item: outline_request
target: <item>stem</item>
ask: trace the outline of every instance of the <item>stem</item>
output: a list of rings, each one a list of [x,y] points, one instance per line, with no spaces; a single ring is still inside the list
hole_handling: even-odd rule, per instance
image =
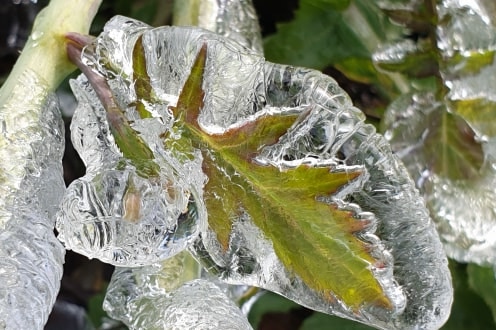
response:
[[[14,90],[23,89],[27,94],[33,89],[29,86],[25,86],[19,83],[21,76],[27,71],[33,72],[46,83],[46,92],[54,91],[63,79],[77,68],[67,60],[65,45],[66,41],[64,35],[68,32],[76,32],[87,34],[92,21],[102,0],[52,0],[47,7],[40,12],[35,20],[31,34],[22,52],[8,78],[0,90],[0,105],[7,104]]]

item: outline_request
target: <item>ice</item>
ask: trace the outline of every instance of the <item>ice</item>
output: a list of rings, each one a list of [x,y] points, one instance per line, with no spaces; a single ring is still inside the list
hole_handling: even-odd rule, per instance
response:
[[[162,109],[175,105],[180,91],[190,73],[190,69],[202,45],[207,46],[207,59],[202,89],[206,92],[198,122],[202,130],[210,134],[220,134],[231,128],[240,126],[263,115],[304,114],[276,144],[260,148],[256,161],[282,170],[302,166],[328,167],[332,171],[354,171],[361,168],[364,174],[332,195],[322,197],[322,202],[348,212],[358,220],[365,219],[373,225],[357,234],[357,238],[368,244],[378,264],[369,266],[392,304],[390,309],[365,302],[357,312],[334,297],[325,299],[323,293],[312,290],[296,275],[286,268],[276,254],[271,242],[246,210],[234,222],[228,246],[223,248],[211,229],[201,228],[201,236],[195,242],[193,251],[207,269],[230,284],[257,286],[277,292],[309,308],[350,318],[376,327],[394,329],[439,328],[448,316],[452,298],[452,287],[446,258],[433,224],[422,200],[403,166],[391,150],[385,139],[376,133],[373,127],[364,123],[365,116],[353,106],[350,99],[334,80],[316,71],[266,62],[258,53],[228,39],[202,29],[173,27],[149,28],[126,17],[116,17],[107,24],[103,33],[84,53],[84,61],[107,79],[121,105],[125,103],[127,116],[133,116],[135,103],[130,59],[135,41],[141,36],[147,62],[147,71],[156,100],[149,106]],[[73,139],[84,159],[97,159],[94,165],[88,164],[88,173],[122,161],[106,125],[103,110],[88,86],[84,93],[91,102],[82,102],[80,115],[95,118],[90,121],[75,119],[74,131],[88,130],[82,134],[73,132]],[[169,181],[178,180],[177,190],[186,185],[183,181],[201,170],[200,159],[213,156],[190,148],[186,157],[175,147],[163,151],[165,161],[160,167],[174,166],[177,174]],[[180,146],[181,126],[175,124],[169,113],[156,109],[152,113],[162,114],[163,132],[171,129],[165,144]],[[137,118],[134,125],[154,148],[158,145],[151,129],[145,132],[145,123]],[[188,287],[212,286],[200,281],[185,286],[184,292],[190,292]],[[126,164],[111,171],[132,172],[132,165]],[[192,164],[187,172],[180,169],[190,159]],[[85,78],[79,78],[79,91],[84,90]],[[78,144],[96,144],[91,148],[79,148]],[[201,183],[197,179],[197,195],[201,197]],[[74,237],[85,232],[74,230]],[[365,286],[349,290],[368,290]],[[98,176],[94,175],[85,180],[96,180]],[[106,129],[89,129],[100,126]]]
[[[433,163],[431,148],[435,148],[434,152],[441,153],[441,142],[430,141],[429,136],[438,129],[439,121],[433,119],[447,111],[446,106],[436,100],[433,94],[426,92],[410,95],[406,95],[394,102],[389,108],[385,118],[385,126],[389,128],[386,134],[394,149],[407,165],[409,171],[424,195],[441,237],[448,255],[461,262],[473,262],[494,264],[496,260],[496,213],[496,191],[495,140],[491,139],[486,141],[474,141],[475,145],[481,143],[485,158],[479,169],[474,163],[476,173],[472,177],[463,179],[463,175],[469,174],[469,169],[462,172],[459,179],[450,178],[435,171],[431,167]],[[469,151],[462,151],[467,153],[466,158],[470,157]],[[467,144],[467,148],[474,147]],[[454,144],[452,139],[450,143]]]
[[[58,292],[62,275],[62,265],[64,258],[64,250],[53,233],[55,211],[65,189],[62,174],[61,162],[64,145],[64,131],[56,97],[46,92],[46,84],[32,72],[26,71],[17,83],[22,86],[31,86],[32,90],[26,95],[16,88],[7,101],[0,109],[0,312],[0,329],[43,329]]]
[[[155,156],[154,163],[160,166],[160,175],[156,177],[144,177],[132,162],[121,155],[108,126],[106,112],[82,75],[78,80],[72,81],[71,85],[79,103],[72,120],[71,135],[75,148],[81,156],[87,167],[87,172],[85,176],[74,181],[69,187],[62,201],[56,224],[60,239],[66,247],[91,258],[98,258],[103,261],[120,266],[138,266],[151,264],[172,256],[186,248],[194,240],[205,223],[205,213],[201,195],[204,177],[201,171],[201,157],[198,152],[191,153],[181,160],[174,158],[159,140],[159,135],[166,132],[170,124],[171,118],[162,104],[155,105],[150,112],[157,116],[153,118],[134,119],[130,110],[134,127],[146,141]],[[117,94],[126,98],[130,92],[123,86],[116,86]],[[122,100],[122,103],[134,108],[128,104],[129,100]]]
[[[247,320],[238,307],[224,294],[220,288],[210,281],[195,278],[199,275],[197,263],[186,253],[183,253],[162,263],[140,268],[118,268],[115,272],[109,285],[104,304],[104,308],[112,318],[120,320],[132,329],[217,329],[225,330],[238,329],[252,329]]]
[[[412,40],[408,39],[403,41],[395,43],[391,45],[384,45],[378,50],[373,54],[373,58],[374,62],[378,63],[393,64],[397,64],[403,62],[407,56],[418,51],[418,47]]]
[[[496,13],[496,6],[493,2],[481,1],[445,1],[438,7],[443,23],[438,26],[438,45],[447,64],[442,67],[442,77],[449,90],[448,99],[456,101],[460,100],[481,99],[496,101],[494,93],[496,67],[493,62],[494,52],[496,48],[496,23],[492,14]]]
[[[381,9],[388,10],[413,11],[416,11],[418,7],[422,4],[422,0],[377,0],[377,4]]]
[[[440,67],[442,80],[448,91],[442,99],[429,92],[404,95],[390,106],[385,116],[386,135],[395,151],[401,157],[425,198],[445,247],[447,255],[459,261],[493,265],[496,261],[496,242],[494,229],[496,222],[495,158],[496,152],[495,128],[492,114],[496,97],[493,90],[496,85],[494,58],[496,31],[494,23],[494,1],[481,1],[445,0],[437,6],[440,22],[437,29],[437,43],[442,59]],[[442,135],[437,133],[443,129]]]
[[[443,21],[438,28],[438,46],[443,52],[443,56],[453,56],[456,51],[469,57],[471,53],[483,51],[492,50],[496,49],[496,27],[491,22],[488,17],[484,15],[483,9],[479,6],[477,1],[472,2],[470,7],[468,3],[458,4],[454,1],[447,1],[438,8],[440,17]]]
[[[192,1],[186,1],[176,5],[175,20],[174,25],[193,25],[215,32],[239,43],[261,54],[263,53],[261,34],[257,16],[251,0],[206,0],[195,3]],[[193,17],[198,21],[192,22],[191,8],[198,5],[198,17]]]

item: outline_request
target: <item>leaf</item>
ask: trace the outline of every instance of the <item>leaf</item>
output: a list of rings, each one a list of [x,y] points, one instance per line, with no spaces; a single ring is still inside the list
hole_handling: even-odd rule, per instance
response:
[[[141,118],[148,118],[152,117],[151,113],[145,108],[145,101],[151,101],[152,89],[149,76],[146,70],[146,62],[145,53],[142,40],[142,35],[140,35],[135,44],[133,48],[132,59],[133,57],[133,78],[137,99],[136,109]]]
[[[250,323],[254,329],[258,329],[261,321],[264,316],[269,313],[286,313],[292,310],[301,307],[294,302],[279,295],[271,292],[264,292],[255,302],[249,311],[248,318]]]
[[[455,295],[450,317],[446,323],[441,329],[446,330],[484,329],[494,329],[495,325],[491,318],[491,314],[487,306],[481,298],[469,287],[466,264],[459,264],[450,260],[450,268],[453,280],[453,285],[455,289]],[[477,314],[477,318],[473,316]]]
[[[395,54],[386,59],[382,59],[376,56],[375,59],[375,64],[382,70],[394,72],[399,72],[415,78],[422,78],[434,75],[439,71],[436,55],[433,51],[428,49],[428,47],[423,47],[427,49],[415,47],[415,49],[400,49],[404,44],[394,44],[391,48],[396,50]]]
[[[140,135],[132,128],[130,123],[117,103],[110,87],[104,77],[96,73],[81,61],[81,53],[83,48],[88,42],[88,37],[77,34],[69,34],[65,37],[68,39],[67,49],[68,57],[85,75],[92,86],[106,111],[110,130],[117,146],[120,150],[125,158],[129,160],[136,168],[139,175],[145,178],[158,176],[160,171],[158,164],[153,161],[154,158],[153,153]]]
[[[480,170],[484,161],[484,155],[481,144],[475,140],[475,133],[463,119],[456,115],[449,113],[442,108],[437,111],[432,111],[426,119],[428,125],[428,132],[425,141],[425,147],[424,152],[429,163],[427,166],[436,173],[441,176],[454,180],[474,178],[480,176]]]
[[[449,102],[450,108],[454,112],[462,117],[481,135],[492,136],[496,136],[496,102],[483,98],[479,98],[477,99],[455,100]]]
[[[370,330],[375,329],[368,326],[354,321],[322,313],[315,313],[305,320],[299,330],[326,330],[330,329],[349,330]]]
[[[341,13],[330,6],[315,5],[323,1],[313,1],[308,0],[300,2],[300,6],[295,15],[295,19],[289,23],[279,24],[277,33],[264,39],[264,50],[266,58],[272,62],[303,66],[321,70],[331,64],[353,57],[368,58],[370,54],[355,33],[347,26]]]
[[[260,165],[255,158],[260,148],[275,143],[298,118],[294,115],[262,115],[239,126],[231,127],[222,134],[209,134],[199,126],[198,117],[203,104],[202,82],[206,60],[207,49],[205,44],[200,51],[179,97],[177,106],[171,110],[184,127],[184,137],[190,139],[193,146],[202,151],[204,172],[208,177],[204,198],[209,216],[209,226],[216,234],[221,245],[226,249],[229,243],[233,221],[246,212],[272,242],[277,255],[288,270],[297,275],[311,288],[328,300],[333,300],[335,296],[356,311],[364,304],[370,304],[391,309],[391,304],[371,270],[376,261],[370,254],[370,246],[354,234],[366,229],[370,222],[354,219],[351,212],[339,210],[334,206],[318,201],[319,197],[328,196],[363,174],[359,168],[345,172],[333,171],[325,167],[312,167],[304,165],[282,170],[272,165]]]
[[[479,266],[475,264],[469,264],[467,267],[468,278],[468,282],[471,289],[481,296],[491,310],[493,317],[493,319],[496,323],[496,282],[495,275],[493,269],[486,267]]]
[[[479,50],[475,51],[456,52],[451,57],[446,59],[444,65],[450,73],[451,75],[464,76],[474,75],[478,74],[481,70],[488,66],[494,63],[495,50]]]

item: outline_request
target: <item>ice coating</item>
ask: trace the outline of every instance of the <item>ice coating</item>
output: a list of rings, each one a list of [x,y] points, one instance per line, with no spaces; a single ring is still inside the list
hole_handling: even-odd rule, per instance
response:
[[[385,10],[389,10],[410,11],[414,11],[421,5],[422,1],[420,0],[378,0],[377,5],[381,8]]]
[[[431,161],[429,153],[425,148],[430,148],[429,132],[434,130],[438,122],[432,119],[440,115],[447,110],[442,103],[437,101],[431,93],[426,92],[406,95],[394,102],[388,110],[384,122],[388,129],[386,134],[394,149],[407,165],[409,171],[417,181],[417,186],[423,191],[448,255],[461,262],[474,262],[494,264],[496,244],[495,234],[496,216],[495,212],[496,206],[494,156],[494,140],[481,141],[486,159],[477,176],[470,179],[451,180],[428,168]]]
[[[61,162],[64,145],[64,131],[56,97],[46,92],[46,84],[32,72],[25,71],[18,83],[23,86],[31,86],[31,93],[24,95],[16,89],[5,104],[0,108],[0,123],[1,127],[0,144],[0,307],[0,329],[43,329],[58,292],[62,275],[62,265],[64,258],[64,250],[53,233],[55,211],[65,189],[62,174]]]
[[[440,3],[437,8],[440,21],[437,30],[437,45],[443,58],[440,64],[442,80],[448,91],[442,100],[430,92],[406,94],[389,106],[384,119],[386,130],[385,134],[394,149],[406,164],[410,173],[424,196],[448,255],[461,262],[471,262],[494,265],[496,244],[494,228],[496,223],[495,204],[496,193],[495,187],[495,127],[493,119],[494,108],[495,66],[493,62],[496,33],[494,22],[494,1],[481,1],[446,0]],[[459,151],[459,159],[450,161],[446,168],[440,168],[432,156],[441,153],[441,149]],[[445,137],[435,136],[440,129],[446,132]],[[433,153],[433,147],[439,151]]]
[[[210,0],[196,1],[186,0],[175,4],[174,25],[183,26],[194,25],[217,33],[233,40],[261,54],[263,53],[262,40],[258,19],[253,5],[252,0]],[[198,17],[192,17],[191,11],[198,10]]]
[[[369,304],[361,307],[358,313],[340,302],[322,299],[322,294],[309,289],[298,277],[286,270],[276,255],[271,243],[247,214],[235,221],[228,249],[222,248],[212,232],[206,229],[195,245],[195,252],[208,268],[230,283],[260,286],[280,293],[310,308],[350,318],[381,328],[437,328],[447,319],[452,297],[450,277],[442,247],[422,201],[403,167],[393,154],[384,138],[376,134],[372,126],[364,124],[364,115],[352,105],[351,100],[332,79],[315,71],[278,65],[266,62],[254,52],[224,38],[201,29],[170,27],[151,29],[128,18],[117,17],[108,23],[103,33],[85,55],[87,63],[112,80],[111,87],[131,84],[125,78],[131,76],[132,66],[129,62],[134,44],[140,35],[145,46],[147,69],[154,93],[163,105],[174,105],[202,44],[207,46],[207,61],[203,83],[204,103],[199,119],[202,129],[212,134],[224,132],[228,127],[235,127],[265,113],[308,113],[299,124],[294,126],[276,144],[262,149],[257,161],[283,169],[303,164],[311,166],[323,166],[342,171],[363,169],[365,174],[332,196],[325,197],[322,201],[348,212],[359,220],[365,219],[375,225],[360,234],[360,239],[371,244],[374,256],[381,266],[370,266],[393,306],[390,310]],[[172,140],[182,132],[173,130]]]
[[[445,84],[449,90],[447,97],[450,101],[477,99],[484,99],[492,102],[496,101],[493,91],[496,84],[495,76],[496,68],[492,60],[487,62],[482,61],[472,73],[469,68],[470,58],[487,54],[488,58],[493,58],[492,54],[496,49],[496,26],[494,18],[495,6],[493,2],[479,1],[470,2],[460,1],[444,1],[438,8],[439,14],[443,21],[438,28],[438,46],[447,62],[441,71]],[[478,130],[477,123],[471,123],[481,136],[485,134],[484,130]],[[450,60],[459,57],[463,59],[451,64]]]
[[[149,108],[155,117],[142,119],[133,117],[132,109],[128,109],[135,130],[139,132],[154,153],[154,164],[160,165],[160,175],[152,177],[145,177],[133,163],[121,155],[108,126],[107,115],[85,78],[82,76],[71,84],[75,95],[79,102],[71,123],[71,135],[75,148],[81,156],[87,167],[86,176],[76,180],[69,186],[57,215],[57,227],[59,238],[67,248],[88,256],[119,266],[139,266],[153,263],[172,256],[186,248],[196,237],[205,222],[204,209],[201,200],[201,189],[204,179],[200,169],[201,159],[197,153],[186,155],[182,162],[174,158],[165,150],[159,138],[170,126],[170,117],[161,103]],[[115,86],[119,91],[119,95],[125,98],[131,95],[125,86]],[[129,106],[129,100],[124,99],[120,102]]]
[[[104,308],[112,318],[123,321],[131,329],[205,329],[223,329],[227,330],[236,329],[252,329],[247,320],[236,305],[225,295],[219,287],[209,281],[195,278],[199,275],[197,266],[192,258],[185,253],[182,253],[161,263],[141,268],[117,268],[109,285],[104,303]]]

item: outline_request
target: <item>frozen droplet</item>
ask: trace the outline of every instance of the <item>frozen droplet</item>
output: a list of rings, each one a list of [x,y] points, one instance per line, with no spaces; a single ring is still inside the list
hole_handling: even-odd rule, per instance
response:
[[[33,31],[30,36],[30,38],[34,41],[36,41],[42,38],[44,34],[44,32],[40,31]]]
[[[239,127],[264,115],[305,114],[273,145],[261,147],[255,162],[283,170],[302,165],[328,168],[332,171],[363,171],[363,175],[328,196],[322,196],[320,201],[349,214],[357,220],[366,219],[370,226],[356,234],[356,238],[367,244],[376,263],[370,264],[370,269],[391,305],[387,308],[366,301],[355,311],[328,292],[324,294],[308,287],[300,277],[284,266],[267,235],[255,224],[248,210],[241,210],[233,221],[233,227],[227,246],[221,245],[212,231],[202,228],[201,239],[197,239],[193,250],[207,269],[229,283],[262,287],[279,293],[309,308],[346,317],[379,327],[405,329],[422,327],[427,328],[439,327],[447,318],[452,297],[452,290],[447,262],[441,244],[423,203],[405,169],[393,154],[384,138],[377,134],[372,126],[364,124],[365,115],[353,106],[349,97],[331,78],[312,70],[268,63],[258,53],[219,35],[201,29],[172,27],[146,28],[128,18],[116,17],[107,24],[104,32],[84,54],[85,61],[107,78],[119,104],[124,104],[128,116],[132,116],[136,94],[129,70],[135,41],[141,36],[150,82],[156,100],[149,105],[165,108],[175,105],[200,48],[205,44],[207,56],[202,88],[205,93],[197,124],[208,134],[221,134],[232,128]],[[178,174],[173,180],[201,174],[201,162],[206,157],[215,157],[204,150],[203,158],[180,142],[183,133],[166,112],[163,118],[165,132],[170,129],[166,144],[177,144],[175,150],[163,150],[168,164],[176,164]],[[108,151],[104,153],[80,149],[91,159],[109,159],[95,168],[122,161],[107,129],[103,139],[84,139],[85,134],[76,133],[75,146],[96,143],[95,147]],[[159,146],[155,137],[145,132],[146,125],[140,125],[139,118],[134,126],[154,150]],[[369,289],[365,286],[349,287],[350,292]],[[133,171],[128,163],[115,170]],[[234,183],[239,173],[226,172]],[[187,172],[182,171],[188,158],[192,164]],[[106,121],[99,119],[90,121],[95,127]],[[186,151],[186,157],[181,153],[179,147]],[[181,182],[178,187],[190,187]],[[89,131],[88,136],[99,136]]]
[[[61,162],[64,145],[64,130],[55,96],[47,93],[46,84],[34,73],[29,71],[20,76],[17,87],[0,109],[0,120],[2,127],[0,140],[0,328],[9,330],[18,329],[42,329],[54,304],[60,284],[64,251],[53,232],[54,222],[54,214],[65,188],[62,176],[62,167]],[[26,86],[30,87],[30,92],[25,94]]]

